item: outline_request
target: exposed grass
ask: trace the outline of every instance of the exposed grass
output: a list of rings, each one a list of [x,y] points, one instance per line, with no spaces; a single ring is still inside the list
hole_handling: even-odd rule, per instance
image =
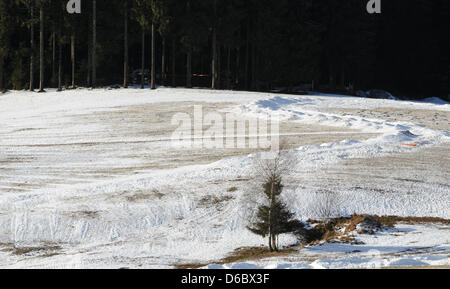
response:
[[[235,192],[239,189],[236,187],[231,187],[226,191],[228,192],[232,193],[230,192]]]
[[[322,242],[338,242],[355,244],[359,244],[361,243],[354,238],[354,233],[365,234],[373,234],[377,231],[382,230],[382,224],[375,220],[374,216],[364,215],[354,215],[348,218],[344,217],[333,218],[328,220],[308,220],[308,223],[315,225],[312,229],[300,231],[305,243],[312,245]]]
[[[206,266],[210,264],[216,264],[220,265],[238,262],[249,261],[254,260],[258,260],[271,257],[278,257],[290,255],[301,247],[293,246],[282,250],[271,252],[268,248],[264,247],[245,247],[239,248],[234,251],[228,256],[221,260],[207,264],[196,263],[188,264],[179,264],[173,265],[178,269],[197,269]]]
[[[52,245],[46,245],[44,246],[28,247],[24,247],[14,248],[12,254],[15,255],[23,255],[38,254],[42,254],[44,258],[45,257],[48,257],[53,256],[58,254],[54,251],[58,251],[62,249],[60,246]]]
[[[177,269],[197,269],[208,265],[210,264],[193,263],[189,263],[191,264],[178,264],[172,265]]]
[[[14,250],[14,244],[12,243],[0,243],[0,252],[9,252]]]
[[[155,196],[159,199],[163,198],[165,195],[165,194],[159,192],[155,192]]]
[[[291,254],[300,247],[294,246],[295,247],[290,247],[283,250],[275,251],[271,252],[268,248],[264,247],[245,247],[236,249],[231,255],[221,260],[219,264],[224,264],[238,262],[242,261],[255,260],[272,257],[276,257],[285,256]]]
[[[227,195],[220,197],[209,195],[207,195],[200,199],[200,200],[198,203],[199,206],[203,207],[212,205],[216,205],[216,206],[229,201],[233,199],[234,197],[230,195]]]
[[[149,194],[141,193],[139,193],[131,196],[127,196],[126,198],[128,202],[135,202],[143,200],[147,200],[151,198],[152,196]]]
[[[438,223],[446,225],[450,225],[450,220],[440,218],[426,217],[408,217],[388,216],[354,215],[350,217],[342,217],[325,220],[309,220],[306,222],[314,226],[312,229],[305,229],[297,233],[302,234],[305,245],[314,245],[323,242],[338,242],[356,244],[362,244],[354,238],[354,233],[363,234],[373,234],[377,231],[380,231],[387,227],[392,228],[398,223],[415,224],[434,224]],[[266,247],[245,247],[237,249],[227,257],[216,262],[206,263],[176,264],[175,267],[179,269],[195,269],[204,267],[210,264],[217,264],[221,265],[231,263],[263,259],[271,257],[289,256],[299,250],[303,246],[294,246],[276,252],[272,252]],[[446,269],[450,268],[449,266],[426,266],[422,267],[404,267],[409,269]],[[394,267],[393,269],[398,269],[403,267]]]
[[[97,211],[89,211],[87,210],[83,211],[79,211],[71,213],[72,217],[81,218],[86,218],[91,219],[98,218],[99,216],[99,212]]]
[[[441,218],[431,217],[409,217],[387,216],[374,216],[374,218],[384,226],[389,227],[394,227],[397,223],[412,224],[410,225],[419,224],[428,224],[432,223],[437,224],[450,225],[450,220]]]
[[[316,244],[320,242],[346,242],[353,243],[357,242],[352,233],[365,234],[373,234],[378,231],[382,231],[385,228],[393,228],[397,223],[412,224],[437,224],[450,225],[450,220],[440,218],[428,217],[408,217],[388,216],[354,215],[348,218],[344,217],[335,218],[324,221],[312,220],[308,220],[308,223],[315,225],[313,229],[308,230],[301,232],[306,242],[310,244]]]
[[[160,199],[164,197],[166,195],[158,191],[157,189],[153,189],[152,191],[147,193],[143,192],[139,192],[133,195],[127,196],[126,197],[127,201],[130,202],[136,202],[148,200],[153,198],[157,198]]]
[[[450,269],[450,266],[398,266],[396,267],[392,267],[382,268],[385,269],[419,269],[423,270],[438,269]]]

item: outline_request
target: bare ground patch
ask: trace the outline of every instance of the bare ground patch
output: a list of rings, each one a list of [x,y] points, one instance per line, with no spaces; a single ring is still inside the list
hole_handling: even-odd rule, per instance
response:
[[[221,197],[211,195],[207,195],[199,200],[198,205],[200,207],[208,207],[212,205],[219,207],[225,203],[231,201],[235,197],[231,195],[219,196]]]
[[[64,127],[56,123],[42,129],[55,131],[51,138],[37,134],[30,143],[24,142],[19,145],[8,146],[12,154],[6,153],[6,159],[1,160],[6,169],[0,187],[6,191],[29,191],[43,187],[61,184],[72,184],[106,179],[118,176],[126,176],[153,169],[167,169],[197,164],[207,164],[224,158],[249,154],[262,150],[253,148],[235,149],[219,149],[195,148],[179,149],[171,146],[171,135],[177,127],[170,122],[176,113],[187,113],[193,119],[194,105],[202,105],[204,116],[211,112],[221,114],[225,120],[225,113],[218,112],[234,104],[228,103],[177,102],[175,103],[157,103],[118,107],[111,111],[102,111],[92,112],[82,115],[67,115],[62,120]],[[350,138],[360,140],[371,138],[376,135],[362,133],[356,130],[315,125],[305,125],[284,121],[280,126],[281,141],[289,148],[339,141]],[[21,138],[17,133],[12,132],[4,137],[10,139]],[[23,177],[27,182],[17,183],[17,176]],[[72,125],[78,130],[76,136],[70,131]],[[29,164],[25,168],[18,163],[25,160]],[[253,136],[244,136],[247,145]],[[209,126],[204,126],[203,131],[209,130]],[[114,159],[118,162],[110,162]]]
[[[272,257],[282,257],[287,256],[296,252],[300,247],[294,246],[280,251],[274,252],[270,252],[270,250],[264,247],[245,247],[239,248],[234,251],[227,257],[223,259],[216,262],[208,263],[174,264],[175,268],[180,269],[196,269],[212,264],[216,264],[220,265],[238,262],[248,261],[255,260],[259,260]]]
[[[439,269],[450,269],[450,266],[412,266],[408,267],[400,266],[396,266],[392,267],[388,267],[383,269],[394,269],[392,270],[401,269],[417,269],[422,270]]]
[[[370,192],[374,192],[386,194],[399,193],[416,193],[418,190],[426,192],[433,192],[437,187],[447,191],[450,187],[449,181],[450,177],[450,144],[445,143],[432,147],[428,147],[408,152],[373,158],[362,158],[344,159],[338,163],[329,165],[322,169],[322,173],[311,172],[305,171],[303,179],[306,180],[306,184],[317,189],[327,188],[333,185],[338,185],[341,190],[346,190]]]
[[[99,217],[100,216],[100,212],[98,211],[83,210],[81,211],[71,212],[69,215],[74,218],[79,219],[79,218],[90,219],[95,219]]]
[[[441,224],[449,226],[450,224],[450,220],[441,218],[433,217],[409,217],[387,216],[375,216],[375,219],[385,226],[392,227],[396,227],[394,226],[398,223],[408,224],[410,225],[425,224]]]
[[[362,244],[355,239],[354,234],[373,234],[377,231],[395,227],[396,223],[417,224],[442,224],[449,225],[450,220],[440,218],[420,217],[377,216],[365,215],[355,215],[348,218],[342,217],[329,219],[325,221],[321,220],[310,220],[306,221],[313,227],[305,231],[300,232],[306,236],[305,243],[288,247],[276,252],[271,252],[267,247],[244,247],[236,249],[228,256],[220,260],[206,263],[194,263],[174,264],[173,266],[178,269],[195,269],[207,266],[213,264],[223,265],[237,262],[254,261],[275,257],[278,258],[289,258],[293,257],[297,260],[311,262],[321,258],[327,258],[331,256],[318,255],[316,256],[302,254],[301,249],[307,246],[313,246],[322,242],[334,243],[339,242],[353,244]],[[422,254],[425,250],[429,254],[444,253],[439,251],[435,252],[430,248],[416,248],[402,252],[386,254],[386,256],[398,256]],[[419,268],[427,269],[432,268],[446,268],[450,266],[440,266],[430,267],[424,266]],[[360,251],[355,251],[351,253],[356,253]],[[407,268],[415,268],[413,267],[404,267]]]
[[[12,247],[12,254],[18,256],[28,256],[49,257],[54,256],[59,254],[62,249],[62,247],[58,245],[50,244],[43,244],[38,246],[34,246],[16,247],[15,245],[13,249]]]
[[[387,120],[394,122],[409,122],[419,124],[433,129],[450,131],[450,113],[447,111],[430,110],[416,109],[392,108],[388,108],[365,109],[355,109],[333,108],[325,110],[328,112],[343,115],[354,115],[366,118]]]

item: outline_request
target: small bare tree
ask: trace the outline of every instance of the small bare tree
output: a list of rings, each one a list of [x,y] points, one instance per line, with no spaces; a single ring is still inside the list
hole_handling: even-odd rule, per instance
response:
[[[341,215],[341,205],[342,201],[338,194],[329,190],[322,190],[315,193],[314,199],[310,206],[310,211],[317,217],[323,219],[328,219],[334,216]]]

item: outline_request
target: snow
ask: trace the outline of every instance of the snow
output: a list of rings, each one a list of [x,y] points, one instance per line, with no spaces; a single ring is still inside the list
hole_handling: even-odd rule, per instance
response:
[[[321,244],[300,249],[301,255],[282,258],[268,258],[256,261],[240,262],[222,265],[212,264],[205,267],[211,269],[305,269],[372,268],[419,266],[448,266],[450,262],[447,254],[450,248],[450,237],[445,226],[398,225],[396,229],[371,235],[357,235],[358,240],[365,242],[361,245],[355,245],[336,243]]]
[[[431,98],[426,98],[422,100],[422,102],[426,102],[439,105],[448,105],[450,104],[449,102],[437,97],[429,97]]]
[[[450,133],[414,123],[336,114],[324,112],[327,108],[390,108],[426,110],[450,112],[450,104],[433,101],[415,102],[361,98],[333,95],[296,96],[262,93],[161,88],[155,91],[135,89],[50,91],[44,94],[14,91],[0,96],[0,267],[13,268],[165,268],[178,263],[213,263],[239,247],[264,245],[265,240],[250,233],[246,226],[255,206],[247,201],[247,189],[253,185],[238,180],[249,178],[255,155],[243,155],[177,166],[177,160],[184,160],[197,153],[192,151],[178,151],[170,147],[170,131],[159,134],[145,132],[168,130],[165,115],[171,106],[188,106],[193,103],[220,105],[220,111],[245,116],[277,116],[280,120],[305,125],[319,125],[373,134],[369,140],[343,139],[339,141],[298,147],[291,152],[296,163],[293,179],[300,180],[307,174],[313,179],[320,176],[320,168],[337,165],[346,160],[373,158],[414,153],[450,143]],[[320,254],[315,262],[275,260],[212,266],[208,268],[318,268],[448,265],[448,228],[401,226],[399,230],[415,230],[398,236],[387,234],[362,239],[367,244],[362,246],[327,244],[302,250],[302,254]],[[404,183],[392,188],[392,182],[384,184],[397,192],[390,194],[380,191],[350,189],[343,184],[323,184],[338,191],[345,200],[344,215],[356,212],[385,215],[450,217],[449,183],[448,179],[424,184],[417,184],[412,194]],[[308,204],[314,202],[314,185],[306,181],[302,186],[294,183],[286,187],[284,197],[298,217],[303,219],[313,216]],[[26,247],[49,247],[53,244],[62,247],[49,257],[43,257],[38,251],[23,255],[13,255],[11,250]],[[417,255],[395,255],[401,251],[429,246],[433,251]],[[286,235],[279,240],[285,245],[296,243],[295,237]],[[205,196],[214,196],[220,201],[201,204]],[[226,192],[232,186],[239,188],[233,193]],[[449,173],[448,162],[442,170]],[[168,167],[152,165],[168,163]]]

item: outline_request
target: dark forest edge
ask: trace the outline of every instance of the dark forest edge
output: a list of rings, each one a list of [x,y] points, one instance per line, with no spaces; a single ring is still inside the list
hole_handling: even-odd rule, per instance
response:
[[[65,0],[0,0],[0,91],[26,89],[44,91],[44,87],[73,88],[80,86],[95,87],[118,83],[123,87],[134,84],[154,88],[158,85],[296,93],[311,91],[357,95],[361,92],[381,88],[402,99],[419,99],[434,96],[449,100],[450,86],[450,23],[450,2],[443,0],[428,1],[412,0],[382,1],[382,14],[368,14],[366,8],[367,0],[276,0],[131,0],[125,1],[83,0],[82,14],[67,14]]]

